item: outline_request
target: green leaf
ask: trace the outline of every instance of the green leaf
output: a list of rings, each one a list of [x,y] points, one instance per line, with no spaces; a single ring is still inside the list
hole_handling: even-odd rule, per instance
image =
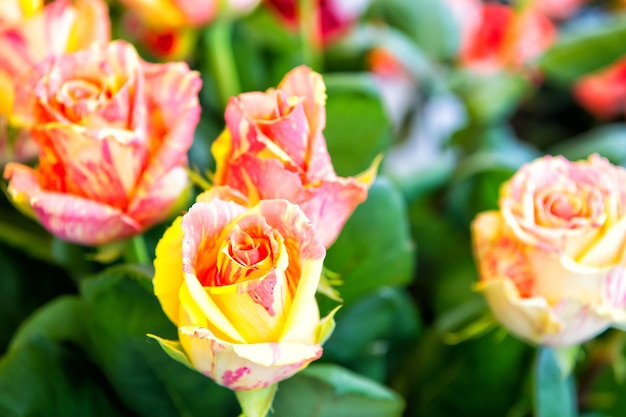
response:
[[[375,157],[389,148],[391,141],[391,126],[376,85],[371,75],[366,73],[340,74],[325,74],[324,79],[327,89],[327,101],[326,105],[327,121],[324,133],[333,164],[338,175],[345,176],[356,175],[367,169],[372,163]]]
[[[65,271],[55,266],[30,257],[24,253],[0,243],[0,352],[4,351],[17,328],[25,318],[40,306],[61,294],[76,291],[73,283],[69,280]]]
[[[9,350],[14,350],[18,349],[32,339],[39,337],[44,337],[47,339],[60,342],[65,342],[70,341],[79,346],[84,346],[87,339],[86,335],[84,317],[84,310],[81,302],[76,296],[64,295],[53,300],[34,312],[21,326],[16,333],[9,346]]]
[[[169,357],[186,366],[191,369],[193,369],[193,365],[192,365],[182,347],[181,343],[178,341],[167,340],[151,334],[146,335],[151,338],[156,340],[164,351]]]
[[[13,207],[6,201],[4,195],[0,195],[0,241],[5,243],[28,254],[34,258],[48,261],[52,259],[52,245],[53,237],[42,227],[32,219],[28,218]]]
[[[338,239],[328,250],[325,265],[328,269],[338,274],[344,284],[337,288],[341,296],[347,304],[381,287],[407,284],[412,278],[415,265],[415,248],[410,236],[405,203],[400,192],[385,178],[379,177],[370,188],[368,199],[357,208],[348,221]]]
[[[388,388],[346,370],[336,365],[328,364],[317,364],[311,366],[294,377],[281,383],[270,416],[279,417],[389,417],[401,416],[404,406],[402,398]]]
[[[558,155],[562,155],[571,160],[576,160],[585,159],[594,152],[606,157],[614,163],[619,164],[626,162],[626,124],[620,123],[602,125],[568,140],[561,142],[547,150],[547,154]]]
[[[363,298],[339,311],[336,320],[336,329],[324,347],[325,351],[325,358],[338,361],[349,362],[367,355],[376,350],[376,346],[382,341],[405,340],[415,337],[419,328],[418,314],[409,296],[399,289],[383,288],[372,295]]]
[[[377,0],[371,7],[371,14],[377,14],[388,22],[409,34],[420,47],[428,54],[438,59],[447,59],[455,57],[460,43],[460,35],[459,26],[445,2],[429,0],[414,0],[410,1],[400,0]]]
[[[557,354],[554,349],[547,347],[539,347],[534,373],[535,413],[536,417],[574,417],[578,415],[577,410],[573,376],[562,367]]]
[[[136,413],[143,416],[166,415],[190,417],[204,415],[211,409],[215,417],[230,417],[236,414],[237,406],[233,393],[216,385],[208,378],[184,366],[168,357],[155,341],[151,344],[147,334],[155,334],[168,339],[176,339],[176,329],[165,316],[158,301],[152,292],[151,276],[140,269],[122,266],[111,268],[97,276],[82,282],[81,294],[86,306],[88,330],[92,340],[92,354],[122,400]]]
[[[360,68],[366,65],[367,53],[376,48],[383,48],[394,56],[413,75],[416,80],[420,80],[420,84],[437,79],[442,75],[433,61],[406,34],[392,27],[376,25],[360,25],[337,42],[332,45],[326,53],[328,62],[327,67],[344,71],[354,68],[356,63]]]
[[[608,15],[603,22],[589,30],[572,27],[568,36],[561,36],[559,42],[546,51],[539,61],[539,65],[550,79],[565,85],[571,84],[583,75],[603,68],[624,55],[624,39],[626,39],[626,15],[618,16],[612,16]]]
[[[14,349],[0,360],[0,415],[5,417],[48,416],[81,417],[98,416],[134,416],[119,404],[117,399],[110,394],[110,388],[102,383],[101,374],[81,351],[68,346],[57,344],[41,336],[35,336],[20,343],[19,349]]]
[[[458,94],[465,104],[472,120],[481,123],[494,122],[508,118],[519,106],[520,102],[531,86],[528,80],[520,75],[501,72],[490,74],[480,74],[470,71],[457,71],[450,81],[453,90]]]

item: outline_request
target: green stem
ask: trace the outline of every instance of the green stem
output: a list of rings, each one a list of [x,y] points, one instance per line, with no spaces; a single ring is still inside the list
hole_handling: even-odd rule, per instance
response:
[[[298,0],[298,18],[300,25],[300,33],[302,46],[303,62],[314,70],[321,71],[323,62],[321,38],[320,12],[319,11],[318,0]]]
[[[129,262],[138,263],[144,265],[150,264],[150,260],[147,249],[145,241],[142,235],[138,235],[130,239],[130,246],[126,253],[126,257]]]
[[[212,71],[215,78],[220,96],[221,105],[224,109],[230,98],[240,93],[241,89],[233,51],[232,39],[233,31],[233,22],[225,18],[223,19],[217,19],[206,32],[206,38]]]

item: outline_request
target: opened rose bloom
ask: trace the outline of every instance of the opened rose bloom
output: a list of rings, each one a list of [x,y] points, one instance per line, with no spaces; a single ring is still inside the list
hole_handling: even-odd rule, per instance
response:
[[[479,289],[483,291],[496,318],[512,333],[532,343],[557,346],[567,346],[585,341],[613,325],[620,326],[626,322],[626,170],[615,166],[597,155],[592,155],[588,160],[571,162],[562,157],[546,156],[524,166],[501,188],[500,209],[479,214],[472,224],[474,250],[480,273]]]
[[[265,200],[250,208],[216,198],[212,192],[199,195],[197,202],[166,231],[156,248],[154,290],[165,313],[178,327],[179,338],[190,365],[219,384],[236,391],[245,391],[265,388],[294,374],[322,355],[321,344],[333,329],[332,314],[321,320],[315,295],[321,272],[326,249],[316,240],[315,231],[300,208],[284,200]]]
[[[14,117],[32,127],[32,135],[41,147],[38,169],[12,163],[6,166],[4,176],[10,181],[8,190],[15,204],[36,216],[51,233],[69,241],[91,245],[101,244],[135,235],[170,216],[173,205],[187,185],[187,151],[191,145],[200,110],[197,97],[201,82],[198,75],[182,63],[152,64],[142,61],[130,44],[118,40],[107,45],[95,45],[89,49],[46,59],[22,76],[18,82]]]
[[[101,0],[58,0],[44,5],[44,0],[3,0],[0,4],[0,164],[11,160],[18,161],[34,158],[39,150],[25,129],[18,130],[15,126],[9,131],[9,117],[13,109],[14,97],[14,82],[19,75],[47,56],[84,49],[93,42],[107,43],[110,39],[110,25],[106,3]]]
[[[325,88],[321,75],[302,65],[289,72],[276,89],[260,92],[245,93],[230,99],[226,109],[226,129],[214,143],[212,149],[217,165],[214,181],[215,186],[230,186],[248,199],[248,206],[264,199],[283,198],[300,205],[313,224],[319,240],[326,248],[332,244],[356,206],[366,199],[368,188],[374,177],[375,166],[356,178],[345,178],[337,176],[333,168],[322,131],[325,125]]]

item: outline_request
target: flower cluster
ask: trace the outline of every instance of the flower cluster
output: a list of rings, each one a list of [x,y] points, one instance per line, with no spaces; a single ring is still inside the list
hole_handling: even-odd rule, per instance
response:
[[[365,200],[373,172],[367,172],[358,179],[337,177],[333,169],[322,132],[325,119],[325,89],[321,75],[302,65],[288,73],[277,89],[242,94],[231,99],[226,110],[226,128],[212,147],[217,164],[213,188],[198,197],[197,202],[169,228],[157,247],[154,284],[155,292],[168,316],[178,327],[181,344],[192,365],[218,383],[234,390],[246,391],[264,388],[290,376],[322,355],[321,345],[333,327],[332,313],[321,320],[315,296],[327,247],[333,243],[348,217],[359,203]]]

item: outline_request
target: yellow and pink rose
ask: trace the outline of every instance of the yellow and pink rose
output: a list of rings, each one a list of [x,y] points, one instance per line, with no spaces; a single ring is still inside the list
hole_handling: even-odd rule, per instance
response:
[[[546,156],[524,166],[501,189],[500,210],[480,213],[472,224],[474,249],[480,275],[479,289],[484,293],[495,316],[511,333],[534,343],[558,346],[567,346],[585,341],[613,325],[620,326],[626,324],[626,169],[611,165],[607,160],[593,154],[588,160],[571,162],[562,157]]]
[[[99,45],[71,54],[52,56],[42,61],[19,78],[13,117],[31,128],[32,135],[40,146],[39,165],[37,169],[13,163],[6,165],[4,175],[9,181],[8,191],[16,204],[32,214],[52,233],[68,241],[91,245],[106,243],[141,233],[148,227],[170,216],[174,204],[187,185],[187,151],[191,145],[200,110],[197,95],[201,85],[199,74],[190,70],[185,63],[151,64],[142,60],[131,45],[121,40],[105,45]]]

